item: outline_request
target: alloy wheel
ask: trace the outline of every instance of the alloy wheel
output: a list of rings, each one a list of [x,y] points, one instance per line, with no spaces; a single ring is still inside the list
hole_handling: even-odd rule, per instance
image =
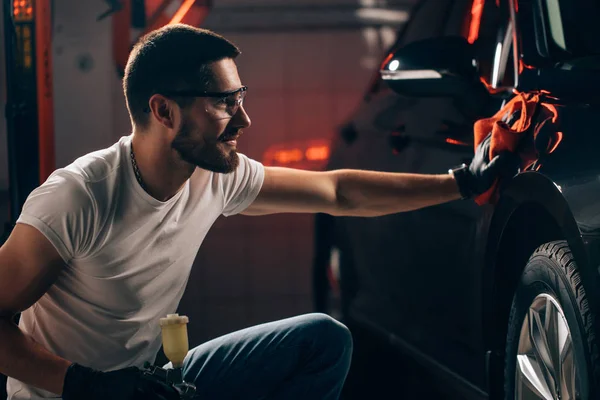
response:
[[[580,382],[576,368],[577,362],[571,335],[564,312],[555,298],[548,294],[540,294],[533,301],[528,310],[521,328],[518,345],[515,387],[515,399],[522,400],[551,400],[555,399],[566,400],[573,400],[578,399],[580,391]]]

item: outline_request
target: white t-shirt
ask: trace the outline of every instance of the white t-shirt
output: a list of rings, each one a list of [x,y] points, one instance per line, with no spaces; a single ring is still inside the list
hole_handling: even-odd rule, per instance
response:
[[[176,310],[185,288],[195,256],[210,227],[220,215],[230,216],[244,211],[258,195],[264,179],[264,166],[240,154],[239,168],[231,174],[218,174],[198,168],[180,191],[166,203],[156,200],[144,191],[135,178],[130,157],[131,136],[126,136],[109,148],[83,156],[68,166],[53,173],[48,180],[29,195],[17,222],[34,226],[54,245],[66,264],[57,281],[34,305],[22,313],[19,327],[48,350],[68,360],[105,371],[132,366],[142,367],[145,361],[153,362],[161,345],[159,319]],[[57,396],[9,378],[7,387],[10,399],[32,399],[53,398]]]

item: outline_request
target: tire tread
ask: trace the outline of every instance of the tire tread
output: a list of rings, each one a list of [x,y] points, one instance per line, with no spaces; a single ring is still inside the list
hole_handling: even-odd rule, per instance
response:
[[[596,336],[596,319],[594,313],[590,309],[585,289],[573,255],[567,242],[563,240],[559,240],[546,243],[539,246],[531,255],[530,260],[538,256],[546,257],[555,261],[563,270],[575,295],[578,309],[583,323],[583,327],[587,340],[587,346],[590,356],[591,365],[593,369],[592,373],[594,381],[593,387],[597,390],[600,383],[600,352]],[[511,311],[509,320],[513,319],[514,307]],[[506,375],[508,365],[505,365],[505,373]],[[508,398],[508,393],[505,393],[505,397]],[[509,389],[505,386],[505,392]]]

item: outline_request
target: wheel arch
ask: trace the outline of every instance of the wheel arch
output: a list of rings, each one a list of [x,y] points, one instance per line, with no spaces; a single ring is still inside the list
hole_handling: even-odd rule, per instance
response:
[[[537,247],[546,242],[557,240],[565,240],[569,245],[579,269],[586,292],[596,294],[597,281],[595,272],[590,269],[590,265],[580,231],[568,203],[555,183],[544,175],[534,172],[526,172],[517,176],[504,188],[502,195],[495,208],[490,224],[487,245],[485,253],[482,293],[483,302],[482,315],[484,339],[484,344],[488,353],[493,355],[493,360],[488,359],[488,376],[492,385],[498,377],[492,376],[498,367],[490,364],[503,358],[507,329],[507,323],[513,295],[520,276],[530,256]],[[589,305],[598,311],[598,302]]]

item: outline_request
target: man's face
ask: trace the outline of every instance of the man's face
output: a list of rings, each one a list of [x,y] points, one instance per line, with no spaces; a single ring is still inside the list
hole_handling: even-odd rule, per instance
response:
[[[179,129],[171,145],[173,149],[177,151],[183,160],[204,169],[220,173],[230,173],[237,168],[239,161],[236,151],[238,138],[242,133],[243,129],[249,127],[251,122],[242,105],[236,105],[236,99],[239,104],[240,96],[244,96],[245,92],[239,92],[230,96],[224,97],[198,97],[193,104],[182,111],[182,121]],[[212,63],[213,82],[208,91],[213,92],[234,92],[242,87],[235,63],[232,59],[226,59]]]

